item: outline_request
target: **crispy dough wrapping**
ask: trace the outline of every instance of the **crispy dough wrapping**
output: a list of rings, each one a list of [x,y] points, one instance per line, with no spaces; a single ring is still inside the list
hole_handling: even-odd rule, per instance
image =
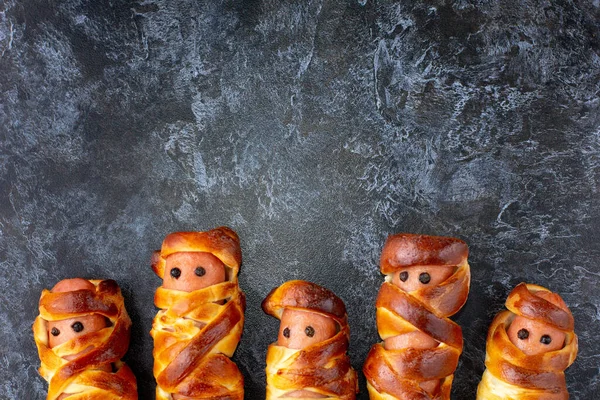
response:
[[[229,228],[221,227],[205,232],[183,232],[171,233],[165,238],[160,252],[155,253],[153,260],[153,269],[160,278],[164,277],[166,260],[169,255],[179,252],[206,252],[215,256],[226,266],[226,281],[201,289],[188,292],[159,287],[155,293],[155,304],[160,310],[154,319],[151,334],[154,340],[154,375],[157,382],[156,399],[172,399],[173,394],[188,399],[244,399],[243,377],[235,363],[230,360],[241,338],[244,322],[245,298],[239,287],[237,277],[241,262],[241,251],[237,234]]]
[[[383,249],[380,264],[381,272],[388,275],[379,292],[376,303],[378,332],[383,340],[403,334],[418,331],[427,335],[440,343],[437,348],[418,348],[386,349],[382,343],[375,344],[369,353],[363,367],[371,400],[420,399],[449,399],[453,377],[463,346],[462,328],[448,318],[458,312],[467,300],[470,283],[470,269],[467,261],[468,249],[464,242],[455,238],[408,234],[397,234],[389,237]],[[414,291],[406,292],[391,283],[391,274],[412,266],[447,267],[455,267],[453,274],[438,285],[426,286]],[[433,397],[421,387],[419,383],[440,379],[440,388]]]
[[[126,311],[120,289],[115,280],[88,280],[95,287],[95,291],[85,289],[66,292],[54,293],[48,290],[43,290],[39,304],[39,315],[35,320],[33,327],[34,337],[41,362],[39,372],[49,384],[47,399],[54,400],[68,393],[68,400],[100,400],[121,399],[132,400],[137,399],[137,390],[136,379],[129,367],[120,360],[125,354],[129,345],[131,321]],[[54,321],[85,316],[97,313],[111,322],[106,328],[72,339],[50,349],[47,325],[49,321]],[[79,354],[83,354],[71,360],[63,358]],[[94,349],[86,352],[90,347]]]
[[[287,282],[272,291],[262,303],[263,310],[268,314],[280,319],[285,308],[316,313],[329,317],[338,324],[339,330],[335,335],[327,340],[317,343],[303,349],[292,349],[273,343],[268,347],[266,372],[267,378],[266,399],[285,399],[287,394],[294,391],[307,390],[321,395],[323,399],[355,399],[358,389],[357,376],[346,353],[348,347],[350,334],[345,306],[341,299],[327,289],[310,282],[296,280]]]
[[[546,288],[536,285],[521,283],[515,287],[506,300],[507,311],[500,312],[493,320],[488,333],[486,349],[485,371],[478,387],[477,400],[560,400],[568,399],[564,370],[574,362],[578,349],[577,337],[574,331],[574,320],[570,310],[562,308],[534,294],[538,292],[551,292]],[[507,334],[508,329],[515,316],[519,316],[538,321],[560,330],[566,334],[564,346],[559,350],[528,356],[512,343]]]

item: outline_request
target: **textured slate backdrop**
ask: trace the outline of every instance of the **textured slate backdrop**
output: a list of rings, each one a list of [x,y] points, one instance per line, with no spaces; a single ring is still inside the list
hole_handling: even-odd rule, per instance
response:
[[[470,244],[473,279],[469,301],[455,319],[464,329],[465,347],[454,383],[453,399],[472,399],[484,367],[485,336],[493,315],[500,310],[511,287],[522,281],[539,283],[561,293],[575,315],[581,351],[566,376],[573,399],[600,398],[600,327],[599,208],[600,122],[599,1],[402,1],[394,3],[369,1],[181,1],[113,2],[9,0],[0,5],[0,176],[1,348],[0,399],[43,399],[47,385],[36,373],[39,362],[30,330],[41,290],[66,277],[115,278],[121,285],[135,326],[127,360],[137,375],[141,400],[153,397],[151,322],[154,315],[153,292],[160,283],[149,268],[149,257],[169,231],[204,230],[226,223],[241,235],[244,262],[239,281],[248,298],[247,324],[235,358],[246,378],[247,399],[264,399],[265,348],[276,338],[277,321],[263,314],[259,304],[270,289],[289,279],[308,279],[333,289],[347,304],[352,331],[350,357],[358,371],[376,335],[374,300],[382,280],[377,259],[387,234],[403,231],[458,236]],[[362,372],[359,399],[368,399]]]

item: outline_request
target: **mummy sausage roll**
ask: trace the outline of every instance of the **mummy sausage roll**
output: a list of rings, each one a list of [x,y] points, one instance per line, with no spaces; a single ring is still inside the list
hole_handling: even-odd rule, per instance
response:
[[[129,344],[131,322],[125,309],[122,295],[116,282],[112,280],[89,280],[76,278],[60,281],[50,290],[43,290],[39,304],[39,315],[35,320],[33,327],[34,337],[41,362],[40,373],[49,384],[47,399],[88,399],[93,400],[120,399],[137,400],[137,389],[135,377],[127,365],[120,360],[126,352]]]
[[[560,296],[541,286],[522,283],[513,289],[506,301],[507,311],[500,312],[493,321],[488,334],[486,350],[485,371],[477,393],[477,400],[549,400],[568,399],[564,370],[574,362],[578,351],[577,338],[574,332],[574,320],[570,311]]]
[[[384,341],[373,346],[363,366],[370,398],[374,399],[449,399],[453,377],[463,345],[462,329],[448,317],[459,311],[466,301],[470,283],[470,269],[467,261],[468,249],[464,242],[454,238],[407,234],[397,234],[389,237],[383,249],[380,262],[381,272],[386,275],[386,280],[382,285],[376,301],[378,333]]]
[[[240,340],[244,322],[245,298],[238,285],[237,277],[241,261],[241,251],[237,234],[229,228],[222,227],[206,232],[183,232],[171,233],[164,239],[161,250],[153,255],[153,271],[163,280],[162,286],[157,289],[155,295],[155,304],[160,310],[154,319],[151,335],[154,339],[154,375],[157,382],[156,399],[237,399],[242,400],[244,396],[243,377],[236,365],[230,360]]]
[[[262,303],[264,312],[281,320],[278,341],[269,346],[267,354],[267,388],[266,399],[302,399],[311,398],[334,399],[354,399],[358,390],[356,373],[352,368],[346,353],[350,336],[345,306],[341,299],[327,289],[310,282],[297,280],[285,283],[271,292]]]

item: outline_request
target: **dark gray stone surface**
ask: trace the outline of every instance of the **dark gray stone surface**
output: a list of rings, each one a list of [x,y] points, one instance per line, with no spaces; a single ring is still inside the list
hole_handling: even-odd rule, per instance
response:
[[[386,235],[402,231],[457,236],[470,243],[473,280],[469,302],[455,318],[464,330],[465,349],[455,376],[453,399],[473,399],[483,369],[486,329],[510,290],[521,281],[540,284],[560,293],[574,313],[581,354],[566,375],[572,399],[600,399],[600,345],[595,337],[600,330],[600,236],[599,1],[367,1],[161,1],[133,2],[9,0],[0,4],[0,285],[0,399],[43,399],[48,386],[37,374],[39,363],[31,332],[41,290],[66,277],[113,278],[120,283],[135,326],[127,360],[138,377],[140,399],[153,398],[151,322],[154,315],[153,292],[160,283],[149,267],[149,257],[169,231],[205,230],[225,223],[241,235],[244,262],[239,281],[248,298],[247,324],[235,358],[246,378],[247,399],[264,399],[265,348],[276,338],[277,322],[261,312],[260,303],[270,289],[289,279],[304,278],[331,288],[347,303],[352,331],[350,357],[359,372],[370,346],[377,341],[374,301],[383,277],[378,273],[378,257]],[[364,378],[360,372],[360,399],[368,399]]]

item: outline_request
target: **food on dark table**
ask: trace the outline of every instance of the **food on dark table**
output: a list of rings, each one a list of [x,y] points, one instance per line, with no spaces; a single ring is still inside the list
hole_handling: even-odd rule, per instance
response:
[[[460,310],[467,299],[470,283],[470,269],[467,259],[469,250],[465,242],[455,238],[408,234],[397,234],[389,237],[382,251],[380,262],[381,272],[386,275],[386,280],[382,285],[377,298],[377,328],[383,342],[374,345],[368,355],[363,367],[371,400],[412,399],[449,399],[453,377],[463,346],[462,329],[448,318]]]
[[[230,360],[241,338],[244,322],[245,298],[238,285],[238,274],[241,262],[241,251],[238,235],[229,228],[221,227],[205,232],[181,232],[171,233],[164,239],[161,250],[154,253],[152,269],[164,281],[155,294],[155,304],[160,310],[154,319],[151,335],[154,340],[154,375],[157,382],[156,399],[219,399],[240,400],[244,398],[243,376],[234,362]]]

